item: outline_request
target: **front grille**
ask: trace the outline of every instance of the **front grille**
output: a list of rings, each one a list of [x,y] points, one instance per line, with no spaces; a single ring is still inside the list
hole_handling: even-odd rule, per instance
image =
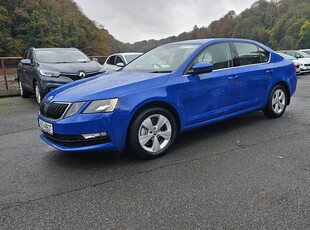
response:
[[[85,140],[82,135],[61,135],[55,134],[51,135],[46,133],[43,133],[44,137],[48,139],[50,141],[56,144],[66,147],[79,147],[96,145],[103,144],[111,142],[110,138],[108,136],[104,137],[100,137],[98,138]]]
[[[310,64],[304,64],[304,66],[310,66]]]
[[[74,81],[77,80],[90,77],[94,76],[99,74],[99,72],[93,72],[91,73],[86,73],[85,72],[86,76],[82,78],[83,77],[81,77],[77,74],[62,74],[62,76],[68,77]]]
[[[45,104],[45,100],[44,102],[43,100],[40,106],[40,111],[41,115],[47,118],[56,119],[60,119],[64,114],[69,105],[70,104],[64,103],[52,103],[48,105]]]

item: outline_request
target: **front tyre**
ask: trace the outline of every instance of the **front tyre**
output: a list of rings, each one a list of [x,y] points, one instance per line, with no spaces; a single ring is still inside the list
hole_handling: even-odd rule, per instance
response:
[[[44,97],[41,89],[38,83],[39,82],[35,82],[34,86],[35,92],[36,102],[37,100],[37,102],[39,106],[43,98]]]
[[[264,114],[270,118],[277,118],[281,116],[285,112],[287,104],[288,97],[288,93],[286,89],[281,85],[276,85],[272,90],[269,96],[268,103],[264,110],[263,109]]]
[[[177,127],[175,119],[173,115],[167,110],[163,108],[155,107],[153,108],[149,108],[141,112],[134,120],[131,127],[130,134],[130,144],[136,155],[142,158],[151,159],[159,157],[167,153],[167,151],[174,142],[176,137],[177,131]]]

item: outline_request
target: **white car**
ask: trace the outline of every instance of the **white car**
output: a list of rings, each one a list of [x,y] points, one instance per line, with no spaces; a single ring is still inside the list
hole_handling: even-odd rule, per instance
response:
[[[308,54],[309,56],[310,54],[310,49],[303,49],[299,50],[301,51]]]
[[[296,74],[300,74],[301,70],[300,66],[301,64],[301,62],[296,58],[292,56],[282,53],[278,53],[279,55],[286,59],[292,60],[295,66],[295,68]]]
[[[276,51],[279,53],[283,53],[294,57],[298,59],[298,61],[300,64],[301,73],[308,72],[310,72],[310,55],[304,52],[295,50],[285,50],[281,51]]]
[[[144,53],[133,52],[131,53],[118,53],[111,55],[108,57],[103,65],[107,72],[116,71],[122,68],[128,64],[130,62],[138,57]]]

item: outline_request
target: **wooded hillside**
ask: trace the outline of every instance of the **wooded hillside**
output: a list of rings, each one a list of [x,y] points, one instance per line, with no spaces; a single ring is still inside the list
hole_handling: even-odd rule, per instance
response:
[[[171,42],[191,39],[221,37],[234,37],[254,39],[272,47],[274,49],[287,49],[310,48],[310,0],[259,0],[250,7],[238,15],[233,11],[229,12],[217,21],[213,21],[209,26],[199,28],[195,26],[192,31],[183,33],[178,36],[174,36],[159,40],[155,40],[143,41],[132,44],[127,44],[120,42],[113,38],[104,27],[88,19],[82,12],[73,0],[0,0],[0,56],[20,56],[28,47],[76,47],[82,50],[89,55],[107,55],[115,52],[134,51],[140,51],[145,52],[159,45]],[[212,6],[208,9],[212,10]]]
[[[185,32],[177,36],[170,37],[165,39],[144,41],[138,42],[127,47],[131,51],[140,51],[144,52],[162,44],[175,41],[203,38],[222,37],[228,37],[245,38],[257,40],[265,44],[270,46],[274,49],[289,49],[310,48],[310,0],[273,0],[269,1],[263,0],[259,0],[250,7],[238,15],[233,11],[231,11],[217,21],[214,21],[207,27],[198,28],[196,25],[191,32]]]
[[[0,56],[21,56],[25,50],[30,47],[76,47],[91,55],[106,55],[118,51],[124,50],[123,43],[116,40],[101,26],[97,25],[86,17],[80,10],[74,1],[70,0],[0,0]]]

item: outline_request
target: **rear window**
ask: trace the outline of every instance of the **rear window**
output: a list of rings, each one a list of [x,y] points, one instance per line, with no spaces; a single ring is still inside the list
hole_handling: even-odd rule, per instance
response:
[[[262,63],[261,56],[261,54],[257,46],[249,43],[235,43],[235,46],[237,50],[239,56],[240,64],[241,66],[246,65],[250,65],[255,64]]]

